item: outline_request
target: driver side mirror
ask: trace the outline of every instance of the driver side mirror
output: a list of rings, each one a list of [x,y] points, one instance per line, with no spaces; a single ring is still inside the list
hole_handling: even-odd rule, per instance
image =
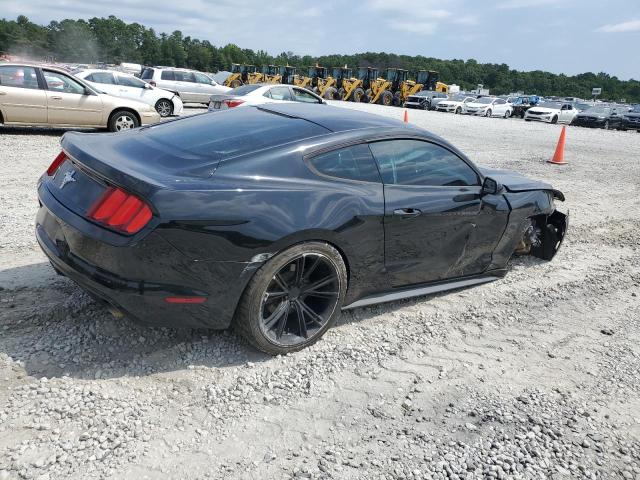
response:
[[[92,92],[89,88],[85,87],[84,90],[83,96],[84,95],[85,95],[89,96],[94,95],[93,90]]]
[[[502,186],[495,180],[489,177],[485,177],[482,185],[481,196],[488,195],[492,195],[496,194],[501,190]]]
[[[155,88],[151,85],[147,83],[145,83],[144,89],[152,89]]]

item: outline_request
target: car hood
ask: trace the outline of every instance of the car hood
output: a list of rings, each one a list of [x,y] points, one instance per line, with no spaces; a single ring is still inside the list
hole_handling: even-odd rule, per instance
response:
[[[474,102],[471,102],[467,104],[467,107],[476,108],[484,108],[492,106],[491,104],[478,103]]]
[[[538,112],[539,113],[558,113],[562,110],[558,109],[554,109],[545,107],[533,107],[528,110],[528,112],[534,113]]]
[[[548,191],[553,193],[554,197],[562,201],[565,199],[563,193],[558,190],[553,188],[550,184],[540,181],[531,179],[519,173],[512,171],[480,167],[480,171],[484,176],[492,178],[501,184],[508,192],[520,192],[540,190]]]

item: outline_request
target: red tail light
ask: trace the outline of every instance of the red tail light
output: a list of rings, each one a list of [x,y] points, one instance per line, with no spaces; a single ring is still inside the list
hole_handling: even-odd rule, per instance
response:
[[[48,176],[52,176],[57,170],[64,161],[68,158],[64,151],[61,151],[54,160],[48,168],[47,170],[47,174]]]
[[[246,102],[243,100],[224,100],[224,102],[228,107],[229,108],[233,108],[238,106]]]
[[[110,187],[105,192],[89,211],[89,217],[94,220],[122,232],[131,234],[137,232],[145,226],[152,218],[152,213],[148,205],[143,201],[137,197],[128,193],[120,188]]]

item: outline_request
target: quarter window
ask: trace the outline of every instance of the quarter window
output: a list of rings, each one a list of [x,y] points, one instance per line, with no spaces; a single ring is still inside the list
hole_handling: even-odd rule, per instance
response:
[[[375,182],[380,182],[380,176],[377,167],[370,151],[367,145],[356,145],[354,146],[332,151],[314,157],[308,162],[319,172],[328,176],[360,181]]]
[[[383,182],[387,184],[436,186],[466,186],[479,185],[478,177],[474,170],[459,157],[443,147],[428,142],[415,140],[393,140],[372,143],[370,146],[374,156],[378,163]]]
[[[178,81],[186,82],[195,83],[195,78],[192,72],[174,71],[175,80]]]
[[[174,71],[170,70],[163,70],[161,73],[161,80],[166,80],[173,81],[175,80]]]
[[[194,74],[197,83],[212,85],[213,83],[212,79],[205,75],[204,74],[195,72]]]
[[[34,89],[38,89],[39,88],[35,69],[31,67],[13,66],[0,66],[0,86]]]

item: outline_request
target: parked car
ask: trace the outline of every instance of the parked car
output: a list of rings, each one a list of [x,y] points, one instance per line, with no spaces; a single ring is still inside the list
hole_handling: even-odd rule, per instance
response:
[[[596,106],[579,113],[573,118],[571,124],[573,125],[596,128],[611,129],[609,128],[621,129],[624,118],[624,113],[628,110],[617,107],[607,106]]]
[[[165,67],[145,67],[142,72],[141,79],[155,86],[179,95],[183,102],[199,103],[208,104],[211,95],[216,94],[224,94],[229,92],[231,88],[220,84],[207,75],[201,72],[191,70]]]
[[[107,128],[111,131],[120,131],[160,121],[160,117],[153,107],[145,103],[101,93],[88,83],[60,69],[32,64],[2,63],[0,67],[0,123],[11,125],[53,126],[76,127]]]
[[[510,117],[513,111],[512,107],[504,98],[488,97],[481,97],[472,102],[468,102],[465,114],[480,116],[484,116],[488,117],[497,116],[508,118]]]
[[[524,117],[525,121],[539,121],[549,123],[571,123],[573,119],[579,112],[577,108],[573,104],[565,102],[548,101],[527,110]]]
[[[217,111],[242,106],[252,106],[270,103],[301,102],[306,103],[327,104],[321,97],[310,91],[300,87],[281,84],[249,84],[237,87],[223,95],[213,95],[210,100],[208,110],[211,111]]]
[[[621,130],[635,130],[640,132],[640,105],[634,105],[630,111],[626,112],[623,116],[623,121],[621,124]]]
[[[466,113],[466,106],[470,103],[475,101],[477,97],[464,94],[455,94],[450,98],[444,99],[437,103],[436,110],[446,112],[450,112],[458,114]]]
[[[427,110],[432,110],[433,108],[432,104],[433,104],[435,100],[443,99],[447,99],[448,95],[444,93],[427,90],[425,90],[416,93],[408,97],[403,106],[406,108],[420,109]]]
[[[337,107],[291,103],[234,109],[190,117],[115,136],[68,133],[61,139],[62,151],[37,183],[40,206],[36,221],[36,239],[56,269],[125,315],[155,325],[222,329],[232,325],[256,347],[270,354],[284,354],[312,345],[332,325],[341,310],[492,281],[502,277],[514,252],[552,260],[566,232],[566,216],[555,209],[554,200],[564,200],[563,194],[549,185],[512,172],[479,168],[452,144],[422,129],[393,119]]]
[[[98,90],[111,95],[138,100],[148,104],[154,107],[161,117],[167,117],[173,115],[179,115],[183,109],[183,104],[179,96],[174,93],[153,86],[137,78],[131,74],[106,70],[85,70],[75,74],[75,76],[84,80]]]

